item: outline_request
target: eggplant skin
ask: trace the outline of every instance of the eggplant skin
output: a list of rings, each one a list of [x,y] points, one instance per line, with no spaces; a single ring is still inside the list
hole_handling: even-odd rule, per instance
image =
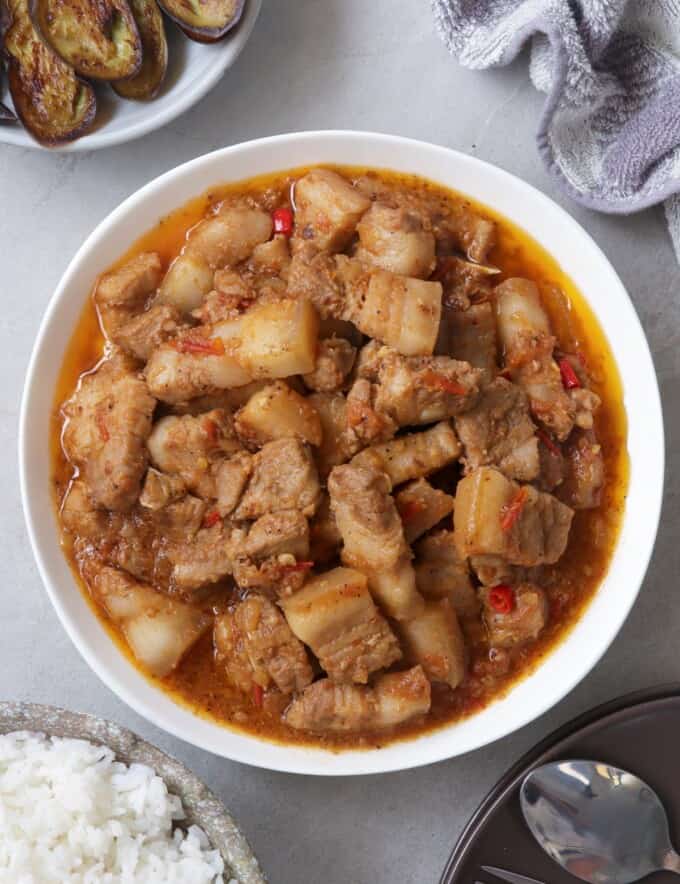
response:
[[[128,0],[133,15],[140,35],[143,51],[141,67],[133,77],[112,82],[112,88],[121,97],[133,100],[149,100],[155,97],[159,90],[167,71],[168,50],[163,17],[156,0]]]
[[[246,0],[158,0],[159,4],[165,13],[178,24],[185,34],[191,39],[198,42],[209,43],[215,42],[223,38],[239,21],[242,15]]]
[[[91,86],[77,77],[74,71],[40,39],[30,17],[27,0],[5,0],[11,17],[11,22],[5,34],[5,53],[8,60],[8,81],[15,110],[23,125],[38,142],[46,146],[55,146],[78,138],[90,128],[96,115],[96,96]]]
[[[30,0],[30,12],[35,26],[45,42],[81,76],[98,80],[116,80],[134,76],[139,71],[142,61],[142,42],[132,13],[126,0]]]

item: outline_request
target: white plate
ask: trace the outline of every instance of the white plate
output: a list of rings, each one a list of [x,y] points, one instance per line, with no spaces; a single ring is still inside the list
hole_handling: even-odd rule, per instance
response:
[[[309,774],[349,775],[381,772],[418,766],[470,751],[502,737],[538,717],[568,693],[595,665],[620,629],[639,592],[653,548],[660,512],[663,486],[664,438],[659,392],[650,353],[636,313],[617,274],[589,235],[564,211],[544,195],[512,175],[472,157],[440,147],[391,136],[354,132],[314,132],[265,138],[205,155],[161,176],[124,201],[96,229],[78,251],[59,284],[44,317],[29,366],[20,419],[20,473],[23,503],[30,537],[42,578],[63,625],[91,667],[118,696],[157,726],[212,753],[265,768]],[[79,591],[60,548],[56,517],[50,493],[49,435],[55,384],[71,334],[95,278],[165,214],[216,184],[311,163],[341,163],[389,168],[425,176],[468,194],[518,223],[552,254],[586,297],[608,338],[620,370],[629,425],[630,483],[620,538],[608,573],[588,609],[565,639],[532,674],[477,715],[412,740],[393,743],[379,750],[349,751],[336,754],[321,749],[277,744],[214,724],[179,706],[138,672],[111,641]]]
[[[27,133],[20,123],[0,124],[0,141],[18,146],[60,152],[74,152],[100,149],[136,139],[165,125],[195,104],[219,81],[227,69],[232,66],[249,38],[261,8],[262,0],[247,0],[241,21],[223,40],[213,44],[201,44],[186,38],[175,24],[164,16],[169,46],[168,71],[159,95],[150,102],[127,101],[119,97],[105,84],[96,84],[98,108],[96,120],[90,133],[73,142],[52,148],[44,148]],[[6,92],[2,100],[7,106],[12,107],[10,96]]]

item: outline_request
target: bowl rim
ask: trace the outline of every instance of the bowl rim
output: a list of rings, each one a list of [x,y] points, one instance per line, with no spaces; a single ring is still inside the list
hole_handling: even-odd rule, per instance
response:
[[[108,122],[73,141],[51,147],[47,147],[36,141],[20,123],[0,126],[0,142],[17,147],[51,153],[73,153],[98,150],[133,141],[167,125],[199,102],[214,88],[225,73],[236,61],[247,43],[260,13],[263,0],[246,0],[246,5],[241,18],[233,30],[226,34],[224,40],[213,44],[203,44],[207,50],[214,53],[213,61],[200,77],[192,79],[177,90],[174,100],[155,104],[154,100],[143,103],[147,112],[141,119],[128,121],[119,128],[111,127]],[[166,28],[171,21],[164,16]],[[115,101],[126,101],[116,96]]]
[[[42,580],[64,628],[90,667],[128,706],[158,727],[205,750],[241,762],[276,771],[318,775],[356,775],[406,769],[432,763],[478,749],[517,730],[545,713],[563,698],[591,671],[619,632],[638,595],[652,554],[661,512],[664,472],[664,432],[660,395],[649,346],[635,309],[615,270],[594,240],[567,212],[540,191],[505,170],[459,151],[399,136],[347,130],[322,130],[272,136],[238,144],[200,156],[159,176],[128,197],[102,221],[86,239],[68,265],[48,304],[31,354],[21,405],[19,433],[19,465],[22,502],[30,541]],[[637,440],[645,449],[644,477],[638,476],[638,464],[631,459],[629,491],[644,496],[644,520],[626,505],[621,532],[609,569],[596,594],[570,632],[530,674],[512,686],[509,693],[470,718],[409,739],[391,742],[384,749],[346,750],[338,753],[306,745],[277,743],[205,720],[184,706],[179,705],[137,673],[155,694],[161,695],[173,709],[148,693],[139,682],[131,689],[103,656],[66,608],[39,535],[40,518],[46,511],[36,501],[50,489],[36,487],[37,497],[32,493],[29,457],[30,426],[40,383],[40,357],[60,306],[75,295],[68,290],[81,265],[125,217],[170,185],[219,164],[223,180],[229,180],[229,163],[243,155],[269,150],[282,155],[286,149],[337,156],[336,160],[317,158],[316,163],[343,162],[343,147],[368,156],[364,165],[408,170],[401,161],[393,165],[376,162],[375,157],[399,149],[415,163],[426,160],[432,165],[451,163],[468,172],[482,174],[506,187],[510,196],[525,197],[541,215],[543,225],[549,218],[579,241],[579,260],[591,260],[608,279],[608,287],[615,293],[618,335],[623,334],[637,361],[634,378],[645,389],[634,397],[645,407],[645,430]],[[602,638],[599,630],[594,643],[581,648],[577,657],[570,658],[567,672],[559,667],[577,632],[589,637],[582,624],[594,618],[593,609],[604,605],[609,618]],[[600,598],[619,556],[631,558],[622,574],[628,594],[617,595],[614,612]],[[542,697],[537,690],[550,675],[559,679],[559,689]],[[634,543],[623,543],[624,528],[632,518],[638,519]],[[592,300],[584,296],[596,314],[614,352],[619,341],[612,339]],[[535,230],[504,209],[500,210],[541,242]],[[486,721],[491,709],[491,724],[481,735],[468,723]],[[294,162],[268,162],[271,171],[302,165]],[[617,359],[627,402],[626,365]],[[68,328],[59,362],[74,329]],[[627,443],[630,450],[632,423],[629,418]],[[212,185],[196,185],[195,196]],[[498,210],[493,200],[478,198]],[[457,740],[445,739],[458,729]],[[86,300],[78,295],[79,311]]]

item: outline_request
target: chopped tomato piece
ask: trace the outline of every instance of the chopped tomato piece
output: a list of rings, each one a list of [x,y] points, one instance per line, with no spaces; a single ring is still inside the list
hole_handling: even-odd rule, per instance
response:
[[[431,370],[426,370],[422,376],[422,380],[425,386],[445,392],[454,395],[465,395],[467,392],[466,388],[459,383],[443,375]]]
[[[492,588],[489,592],[488,600],[490,605],[497,613],[506,614],[510,613],[514,609],[515,603],[515,594],[513,588],[503,583]]]
[[[256,683],[253,686],[253,700],[255,704],[258,708],[262,708],[263,702],[264,691],[262,686]]]
[[[565,389],[572,389],[581,387],[581,383],[570,361],[565,357],[560,360],[559,367],[563,385]]]
[[[560,455],[561,451],[559,447],[551,438],[546,432],[541,429],[537,429],[536,434],[539,439],[545,446],[550,452],[556,455]]]
[[[205,515],[203,522],[203,527],[209,528],[215,525],[221,521],[221,516],[217,510],[212,510]]]
[[[509,504],[502,515],[501,520],[501,529],[505,532],[510,531],[520,517],[522,511],[528,496],[528,492],[526,487],[521,487],[513,499]]]
[[[290,208],[284,207],[275,209],[272,215],[272,219],[275,233],[287,236],[291,236],[293,231],[293,226],[294,220],[293,213]]]
[[[181,353],[187,353],[209,355],[223,355],[225,351],[224,344],[221,338],[217,337],[213,338],[206,338],[195,336],[183,337],[172,342],[172,346]]]

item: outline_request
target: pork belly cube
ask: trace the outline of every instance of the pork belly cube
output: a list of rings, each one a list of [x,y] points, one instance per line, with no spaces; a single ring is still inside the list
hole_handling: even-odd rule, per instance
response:
[[[298,730],[307,730],[320,733],[386,729],[427,714],[430,708],[431,698],[430,684],[421,667],[417,666],[403,672],[385,674],[377,679],[373,687],[363,687],[355,685],[338,684],[329,679],[322,679],[307,687],[289,706],[284,715],[285,723]]]
[[[109,524],[109,516],[107,512],[94,506],[88,489],[83,479],[74,479],[70,484],[61,505],[60,514],[63,526],[73,535],[96,541],[102,539],[107,531]]]
[[[230,575],[233,569],[233,556],[229,528],[220,522],[209,527],[203,528],[192,538],[188,538],[183,542],[172,545],[168,551],[168,556],[173,565],[172,574],[173,585],[179,590],[190,593],[205,586],[209,586]]]
[[[224,666],[227,678],[239,690],[250,694],[256,686],[266,691],[273,686],[286,695],[301,691],[312,681],[313,671],[303,645],[293,634],[284,617],[274,604],[261,596],[251,595],[231,609],[217,618],[215,622],[214,638],[217,660]]]
[[[367,286],[349,287],[347,305],[343,318],[351,320],[361,332],[386,344],[406,356],[432,356],[438,336],[442,305],[442,285],[438,282],[432,282],[393,274],[386,271],[377,270],[371,272]]]
[[[512,377],[525,391],[529,397],[533,414],[561,441],[567,438],[573,427],[576,409],[569,392],[564,389],[559,367],[553,357],[555,340],[552,334],[548,316],[542,304],[538,288],[532,281],[517,278],[507,280],[496,288],[496,298],[499,334],[506,356],[506,365]]]
[[[274,556],[292,556],[296,559],[306,561],[309,555],[309,527],[306,517],[298,510],[282,510],[277,512],[265,514],[251,525],[243,547],[244,554],[253,560],[262,560]]]
[[[404,486],[395,496],[395,503],[402,522],[406,541],[410,544],[432,528],[453,511],[455,498],[434,487],[424,479],[418,479]]]
[[[359,447],[385,442],[393,438],[398,428],[396,421],[385,411],[378,410],[376,403],[377,386],[364,378],[357,378],[348,393],[346,399],[346,428],[358,441]]]
[[[187,313],[199,307],[204,296],[212,289],[214,271],[219,268],[237,264],[249,257],[256,245],[268,241],[272,232],[272,221],[269,213],[256,209],[226,206],[220,209],[216,215],[197,224],[190,232],[183,250],[169,268],[160,286],[159,297],[162,301],[171,304],[181,311]]]
[[[216,506],[217,512],[223,517],[230,515],[236,508],[247,485],[253,470],[253,454],[243,451],[219,461],[210,469],[214,479],[214,484],[217,501]]]
[[[324,491],[319,507],[309,523],[310,541],[310,559],[318,564],[330,562],[338,556],[342,545],[342,537],[339,531],[336,520],[331,508],[329,495]]]
[[[266,513],[294,509],[300,510],[305,516],[312,516],[319,502],[321,494],[317,471],[309,447],[297,440],[288,438],[267,443],[253,458],[251,478],[234,513],[235,520],[255,520]]]
[[[350,270],[355,277],[368,279],[367,271],[357,262],[352,262],[344,256],[332,256],[325,252],[317,253],[313,246],[309,245],[297,251],[292,260],[288,275],[288,293],[291,297],[306,300],[313,304],[322,322],[332,318],[341,319],[346,310],[346,295],[344,278]],[[342,274],[338,273],[339,267],[343,270]]]
[[[504,648],[523,644],[528,641],[536,639],[547,623],[549,611],[546,595],[540,587],[530,583],[521,583],[514,588],[514,600],[512,610],[503,614],[495,609],[490,600],[493,596],[493,588],[484,588],[480,591],[483,607],[483,616],[487,629],[490,646]]]
[[[482,585],[492,587],[499,584],[509,584],[517,582],[520,575],[524,573],[522,568],[511,564],[501,556],[493,555],[470,556],[469,564],[472,570]]]
[[[320,418],[312,403],[290,388],[284,381],[276,381],[255,393],[237,414],[235,422],[236,430],[240,438],[249,445],[261,446],[270,441],[281,438],[292,437],[316,446],[321,445],[322,431]]]
[[[461,203],[449,211],[440,224],[442,234],[447,234],[452,237],[459,250],[463,251],[470,260],[482,264],[486,264],[496,241],[497,233],[496,222],[481,216],[466,204]]]
[[[117,356],[102,363],[97,370],[83,376],[74,395],[62,409],[67,419],[63,434],[63,445],[69,460],[78,467],[90,493],[94,505],[110,510],[127,511],[136,502],[147,463],[146,441],[151,429],[152,415],[156,404],[146,385],[127,358]]]
[[[565,503],[574,509],[589,509],[600,505],[605,479],[605,467],[602,449],[593,430],[574,430],[564,447],[565,459],[564,463],[565,473],[564,481],[559,489],[558,496]]]
[[[329,337],[319,341],[314,369],[302,377],[305,386],[311,390],[319,392],[335,392],[344,388],[355,361],[357,350],[345,337]]]
[[[120,628],[135,657],[151,674],[161,678],[169,674],[178,664],[184,655],[198,639],[212,625],[213,616],[192,605],[167,596],[140,582],[115,568],[93,565],[94,571],[86,575],[96,600],[106,611],[109,616]]]
[[[449,599],[455,612],[459,618],[475,618],[479,612],[479,603],[471,580],[470,571],[467,561],[459,556],[455,544],[453,531],[437,531],[422,539],[415,547],[416,559],[415,564],[416,582],[419,592],[428,600]]]
[[[453,607],[448,599],[427,601],[423,612],[412,620],[399,624],[399,633],[404,649],[406,660],[412,664],[420,664],[429,680],[448,684],[454,690],[464,679],[466,668],[466,652],[464,638]]]
[[[495,466],[509,478],[527,482],[536,478],[540,471],[539,447],[534,424],[529,414],[528,398],[521,388],[499,376],[485,388],[477,404],[470,410],[456,417],[455,426],[464,450],[462,460],[466,474],[486,465]]]
[[[379,358],[378,381],[375,402],[375,411],[386,413],[400,426],[430,424],[459,414],[473,407],[478,397],[481,373],[468,364],[444,356],[430,357],[404,357],[385,347]]]
[[[151,306],[148,310],[124,322],[111,336],[115,343],[135,358],[145,362],[149,359],[153,351],[165,341],[175,336],[183,327],[180,313],[172,305],[159,303]]]
[[[498,369],[497,360],[497,333],[496,320],[492,305],[487,302],[472,304],[465,310],[443,306],[442,325],[445,332],[445,353],[455,359],[466,362],[483,372],[482,379],[488,383],[495,376]]]
[[[248,262],[248,266],[258,272],[268,272],[285,278],[291,261],[288,237],[282,234],[275,234],[269,241],[256,245]]]
[[[521,486],[509,480],[498,471],[489,467],[482,467],[460,481],[457,487],[454,521],[456,546],[460,555],[465,557],[477,555],[497,555],[512,564],[527,566],[556,563],[566,548],[573,511],[554,497],[527,485]]]
[[[162,263],[159,255],[154,252],[145,252],[136,256],[117,269],[100,277],[95,292],[94,300],[104,332],[110,340],[114,340],[119,328],[134,315],[143,311],[151,295],[155,292],[162,278]]]
[[[147,471],[139,500],[141,506],[154,511],[160,510],[172,502],[182,497],[186,492],[186,485],[182,478],[176,475],[170,475],[150,467]]]
[[[188,493],[178,499],[171,502],[153,514],[159,532],[166,538],[173,542],[185,541],[194,538],[203,524],[208,508],[207,502]]]
[[[435,239],[431,230],[425,230],[421,216],[400,207],[394,208],[384,203],[374,202],[370,208],[363,216],[357,227],[360,242],[354,255],[361,261],[400,275],[427,279],[435,268]]]
[[[319,318],[310,300],[286,298],[281,300],[260,302],[244,314],[240,328],[240,345],[238,349],[238,360],[248,370],[251,378],[283,378],[298,374],[306,374],[314,369],[317,349]],[[222,337],[222,324],[216,328]]]
[[[382,470],[388,475],[393,487],[409,480],[421,478],[439,470],[458,459],[461,452],[461,446],[456,434],[448,422],[441,422],[428,430],[399,437],[389,442],[367,448],[356,455],[351,461],[352,465]]]
[[[308,401],[314,408],[319,416],[321,422],[322,436],[321,444],[315,449],[314,454],[319,473],[322,479],[326,478],[334,466],[344,463],[360,450],[362,444],[357,435],[348,425],[347,408],[347,399],[340,393],[313,393],[308,397]]]
[[[321,575],[311,578],[303,588],[280,603],[293,633],[312,649],[330,678],[337,682],[351,682],[366,683],[370,674],[379,669],[388,667],[401,658],[401,650],[394,634],[371,598],[364,575],[349,568],[337,568]]]
[[[341,556],[344,563],[367,575],[371,592],[388,615],[398,620],[411,619],[423,609],[423,600],[416,588],[410,550],[405,539],[402,523],[389,490],[390,482],[382,471],[349,465],[335,467],[329,476],[328,485],[332,508],[344,544]]]
[[[237,438],[231,416],[222,409],[215,409],[201,415],[165,416],[155,423],[147,443],[152,462],[157,468],[166,474],[179,477],[188,489],[205,498],[216,498],[215,478],[210,467],[226,456],[234,454],[241,449],[241,444]]]
[[[173,405],[184,403],[201,396],[213,394],[218,390],[241,387],[253,382],[253,374],[238,360],[233,342],[228,341],[225,348],[220,335],[214,336],[210,327],[200,327],[199,331],[193,330],[188,334],[163,343],[154,349],[150,355],[144,373],[150,390],[156,398]],[[193,346],[206,347],[206,351],[193,352]]]
[[[347,246],[355,231],[357,223],[361,217],[371,205],[370,200],[358,191],[341,175],[326,169],[314,169],[295,182],[295,229],[292,244],[294,250],[300,245],[307,243],[313,244],[318,251],[340,252]]]

